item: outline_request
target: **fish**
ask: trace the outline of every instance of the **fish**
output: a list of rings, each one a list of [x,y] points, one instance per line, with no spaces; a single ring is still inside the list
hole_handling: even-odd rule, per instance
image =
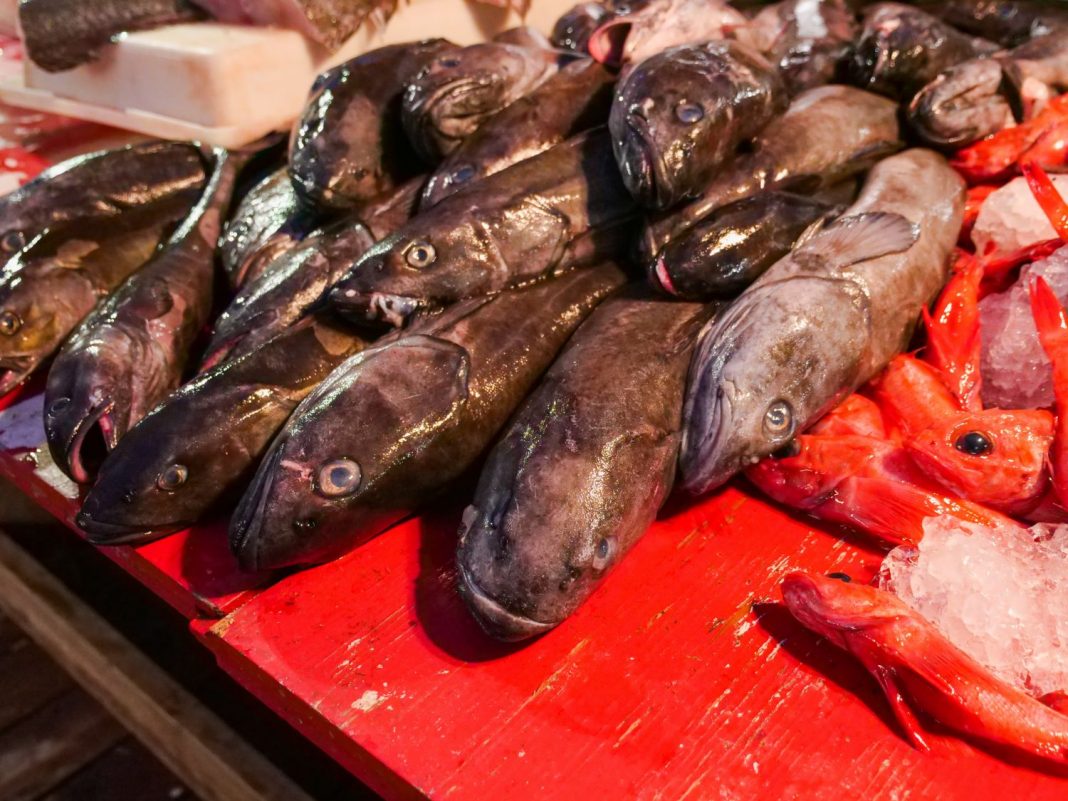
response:
[[[433,165],[454,151],[486,121],[513,102],[537,88],[575,56],[560,51],[525,47],[499,42],[486,42],[443,53],[432,59],[409,84],[404,93],[402,105],[402,121],[411,143],[426,162]]]
[[[528,25],[522,25],[504,30],[492,37],[493,42],[508,44],[530,48],[554,49],[554,45],[545,35],[535,28]]]
[[[341,364],[299,407],[276,438],[231,521],[231,547],[243,569],[250,570],[323,562],[336,557],[419,509],[466,473],[484,452],[582,320],[608,294],[626,279],[614,264],[605,264],[511,291],[459,303],[386,344],[366,350]]]
[[[801,192],[812,192],[864,171],[884,157],[903,148],[896,104],[890,100],[852,87],[833,85],[809,90],[797,96],[783,115],[772,120],[756,138],[751,153],[740,155],[703,189],[698,197],[679,208],[649,216],[640,247],[648,264],[664,245],[722,206],[771,189]]]
[[[298,244],[315,229],[323,218],[322,214],[307,204],[297,195],[286,168],[282,168],[269,175],[250,190],[241,201],[225,226],[219,245],[219,253],[222,266],[231,286],[235,289],[259,276],[269,263]]]
[[[398,6],[393,0],[191,0],[221,22],[288,28],[297,31],[331,51],[336,51],[365,24],[375,27],[385,26]]]
[[[583,55],[587,54],[589,38],[600,25],[614,13],[607,4],[599,2],[582,2],[571,8],[555,21],[549,40],[555,47]]]
[[[913,6],[891,2],[881,2],[866,9],[863,28],[847,68],[849,82],[859,87],[906,103],[922,88],[946,69],[976,57],[990,55],[999,49],[996,44],[961,33],[937,17]]]
[[[629,285],[603,302],[582,324],[539,385],[519,409],[487,459],[471,506],[464,511],[457,554],[459,592],[481,626],[496,639],[515,641],[542,634],[565,620],[590,596],[644,534],[672,489],[681,435],[681,413],[687,368],[698,331],[716,312],[716,304],[685,303],[657,297],[641,285]]]
[[[87,219],[39,235],[0,268],[0,396],[14,389],[59,348],[65,339],[98,303],[151,258],[190,211],[200,193],[190,188],[184,193],[173,193],[153,202],[131,207],[121,215]]]
[[[93,543],[101,545],[148,542],[198,523],[222,508],[245,487],[273,438],[299,403],[339,364],[368,345],[368,341],[324,312],[309,315],[256,350],[194,377],[156,407],[125,435],[105,459],[75,521]]]
[[[608,119],[612,143],[623,181],[641,205],[656,210],[668,209],[699,194],[734,154],[739,145],[759,133],[770,120],[784,112],[790,101],[777,69],[756,52],[736,42],[716,41],[670,48],[647,58],[627,74],[619,88]]]
[[[907,114],[911,127],[924,142],[936,147],[956,148],[968,145],[1026,119],[1035,107],[1044,105],[1053,95],[1068,89],[1068,28],[1062,28],[1023,44],[1006,53],[972,59],[945,70],[919,91],[909,103]]]
[[[378,241],[400,226],[411,214],[423,183],[422,178],[416,178],[388,193],[376,203],[365,204],[357,216],[340,220],[315,233],[265,266],[260,276],[245,283],[217,320],[202,363],[202,369],[209,369],[228,359],[235,358],[256,349],[320,304],[328,288],[349,271],[354,263]]]
[[[815,198],[784,192],[768,192],[724,206],[669,243],[649,266],[648,274],[651,285],[669,295],[688,300],[703,301],[732,298],[743,290],[792,249],[799,237],[813,224],[837,216],[843,208]]]
[[[20,0],[18,7],[19,28],[27,54],[36,65],[50,73],[65,71],[98,60],[104,47],[123,34],[203,19],[204,15],[193,3],[183,0],[81,0],[75,3],[64,0]]]
[[[420,209],[429,208],[461,187],[542,152],[583,131],[606,123],[613,96],[614,75],[598,63],[584,58],[566,66],[529,94],[517,100],[492,117],[442,162],[428,180],[420,202]]]
[[[439,58],[457,52],[456,46],[442,38],[382,47],[346,62],[319,76],[300,119],[294,129],[289,152],[289,170],[298,194],[308,203],[325,209],[347,211],[392,189],[424,170],[406,138],[401,121],[401,100],[406,88],[422,70]]]
[[[778,450],[880,370],[907,345],[922,308],[935,297],[948,277],[949,259],[960,229],[965,201],[964,182],[939,154],[919,148],[886,158],[871,169],[858,200],[841,217],[814,234],[768,270],[721,315],[702,331],[692,364],[684,414],[684,433],[680,456],[683,489],[701,495],[721,485],[741,469]]]
[[[488,294],[628,253],[638,208],[619,178],[607,131],[602,127],[576,137],[454,193],[374,246],[332,289],[328,300],[340,313],[360,324],[400,327],[415,312],[438,308],[463,299]]]
[[[778,69],[788,93],[793,96],[803,91],[834,82],[838,74],[840,66],[852,52],[857,33],[857,22],[845,0],[783,0],[763,8],[753,19],[751,35],[754,46]]]
[[[879,683],[898,722],[911,744],[922,752],[931,750],[913,709],[921,711],[945,727],[979,741],[1061,766],[1068,764],[1068,716],[994,677],[986,668],[951,643],[933,624],[888,591],[794,570],[782,580],[781,590],[786,607],[801,624],[857,658]]]
[[[69,159],[49,168],[20,188],[0,198],[0,258],[9,259],[44,231],[58,236],[62,228],[75,222],[117,216],[132,208],[152,203],[174,195],[192,196],[191,206],[207,178],[204,159],[196,146],[186,143],[152,141],[115,149],[98,151]]]
[[[55,358],[46,380],[44,424],[47,442],[56,465],[77,483],[88,483],[94,475],[99,454],[92,451],[99,441],[104,452],[113,450],[126,432],[180,384],[194,343],[210,319],[214,299],[216,246],[238,174],[250,155],[215,149],[211,154],[215,167],[203,194],[187,218],[156,255],[129,278],[79,325]]]
[[[925,0],[918,4],[931,13],[936,14],[955,28],[1010,48],[1015,47],[1031,39],[1046,35],[1055,29],[1068,25],[1068,10],[1045,0]]]

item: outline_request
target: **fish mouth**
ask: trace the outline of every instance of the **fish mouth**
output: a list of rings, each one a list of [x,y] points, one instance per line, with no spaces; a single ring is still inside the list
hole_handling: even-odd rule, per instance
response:
[[[153,541],[185,529],[187,525],[177,524],[161,528],[147,529],[143,527],[125,524],[111,523],[94,519],[89,513],[83,510],[76,515],[75,523],[87,536],[88,541],[94,545],[109,546],[142,544]]]
[[[431,93],[427,100],[431,118],[438,129],[447,136],[463,136],[466,132],[464,125],[472,118],[481,116],[492,110],[494,100],[499,94],[504,82],[500,75],[490,72],[483,72],[469,77],[448,82]]]
[[[116,447],[119,436],[118,431],[111,416],[114,409],[114,402],[108,401],[96,405],[78,421],[63,454],[70,477],[80,484],[86,484],[92,480],[104,458]],[[98,442],[103,448],[92,446],[87,448],[87,441],[94,430],[100,434]]]
[[[413,297],[381,292],[361,292],[357,290],[338,287],[330,291],[329,301],[340,313],[356,322],[371,323],[385,323],[394,328],[401,328],[418,311],[426,306],[425,301]]]
[[[617,68],[622,67],[626,43],[632,27],[632,23],[625,20],[612,20],[596,28],[589,38],[587,48],[591,57],[596,61],[606,66]]]
[[[478,584],[462,564],[459,567],[459,587],[460,593],[476,620],[485,632],[496,639],[509,642],[515,642],[533,638],[550,630],[559,624],[541,622],[512,612],[490,597]]]
[[[665,209],[674,201],[668,186],[667,169],[653,142],[648,122],[642,117],[629,113],[626,120],[626,129],[620,141],[621,157],[621,164],[626,166],[620,171],[630,193],[644,203],[655,209]]]
[[[649,272],[649,278],[654,287],[669,295],[678,296],[679,292],[675,286],[669,272],[663,250],[656,257],[654,262]]]
[[[1006,73],[996,60],[988,59],[974,62],[942,74],[916,95],[909,104],[908,115],[923,138],[929,142],[946,147],[965,145],[996,131],[1016,117],[1016,94]]]
[[[682,474],[681,488],[694,495],[702,495],[724,484],[737,470],[732,464],[735,460],[722,458],[721,454],[726,451],[732,429],[729,423],[733,416],[733,387],[728,381],[717,388],[707,426],[702,426],[700,442],[695,441],[693,426],[688,424],[683,430],[680,454],[680,466]]]
[[[0,360],[0,398],[15,389],[27,379],[37,365],[31,357],[12,357]]]

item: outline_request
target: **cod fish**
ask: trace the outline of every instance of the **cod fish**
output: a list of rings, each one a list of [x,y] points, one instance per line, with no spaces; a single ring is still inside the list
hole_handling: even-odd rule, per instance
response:
[[[684,432],[680,461],[684,488],[701,494],[721,485],[741,469],[778,450],[881,369],[907,345],[920,312],[944,284],[948,271],[948,258],[959,234],[964,208],[964,182],[940,155],[928,150],[913,149],[881,161],[870,172],[858,200],[841,217],[811,237],[766,272],[721,315],[702,331],[691,367],[684,416]]]
[[[81,484],[91,480],[96,468],[89,438],[97,432],[106,452],[114,449],[126,432],[180,384],[195,340],[208,322],[213,305],[216,245],[232,196],[238,172],[250,156],[218,150],[213,153],[214,171],[199,202],[160,252],[146,265],[131,276],[84,320],[61,350],[49,372],[45,394],[45,432],[54,461],[63,472]]]
[[[603,302],[576,332],[568,346],[518,412],[486,462],[473,503],[464,513],[457,557],[461,595],[485,631],[502,640],[521,640],[541,633],[562,622],[594,591],[650,526],[673,485],[681,434],[681,413],[686,373],[698,330],[715,313],[715,307],[653,298],[641,287],[628,287]]]
[[[98,0],[20,0],[18,9],[20,29],[27,54],[36,65],[49,72],[65,71],[97,59],[105,46],[124,33],[152,29],[166,25],[201,19],[204,15],[194,4],[184,0]]]
[[[1027,42],[1003,54],[969,60],[945,70],[916,94],[908,108],[908,117],[912,127],[923,140],[937,147],[962,147],[1023,120],[1031,108],[1042,105],[1053,95],[1068,89],[1068,28],[1063,28]]]
[[[614,14],[607,4],[599,2],[582,2],[565,12],[555,23],[550,36],[551,43],[557,48],[583,55],[587,54],[589,40],[594,31]]]
[[[815,198],[782,192],[767,192],[723,207],[668,244],[649,267],[649,282],[662,292],[683,299],[699,301],[733,298],[791,250],[798,239],[813,223],[836,216],[842,208]]]
[[[319,77],[301,118],[295,128],[290,148],[289,169],[298,193],[310,203],[330,209],[348,210],[389,190],[423,170],[407,139],[401,122],[401,101],[406,87],[420,72],[439,57],[457,51],[457,47],[441,38],[380,48],[338,66]]]
[[[73,158],[48,169],[19,189],[0,198],[0,254],[6,260],[23,248],[32,239],[45,232],[58,235],[61,228],[74,222],[118,216],[131,209],[153,203],[177,194],[194,202],[206,179],[205,163],[198,148],[190,143],[148,142],[110,150],[100,151]]]
[[[945,70],[970,59],[991,54],[999,48],[995,44],[963,34],[938,18],[918,8],[899,3],[885,2],[871,6],[865,13],[863,29],[847,69],[849,81],[858,87],[906,102],[928,83]]]
[[[536,155],[587,129],[605,124],[612,101],[614,75],[599,64],[586,58],[566,66],[536,89],[513,103],[491,118],[445,159],[427,182],[420,205],[422,209],[429,208],[464,185],[498,172],[518,162]]]
[[[330,560],[402,519],[463,475],[480,457],[585,316],[625,279],[617,267],[607,264],[513,291],[460,303],[386,345],[370,349],[344,362],[300,405],[272,445],[231,522],[231,546],[243,568],[255,570]]]
[[[409,138],[419,154],[430,164],[435,164],[455,150],[487,120],[516,100],[537,88],[575,56],[543,48],[532,48],[497,42],[486,42],[442,53],[435,58],[411,81],[404,94],[402,106],[402,119]]]
[[[707,185],[696,199],[680,208],[651,218],[646,228],[642,248],[648,264],[663,246],[720,207],[766,190],[777,189],[808,193],[864,171],[885,156],[901,148],[897,103],[852,87],[834,85],[809,90],[796,97],[785,114],[773,120],[756,138],[752,152],[738,157]]]
[[[258,277],[270,262],[294,247],[315,229],[322,215],[302,201],[295,190],[287,170],[282,168],[266,178],[250,190],[241,201],[226,225],[219,246],[222,265],[232,287],[236,288]]]
[[[365,205],[357,216],[336,222],[324,230],[308,237],[302,244],[282,254],[264,268],[260,276],[244,285],[218,319],[201,368],[208,369],[224,361],[252,351],[298,320],[322,299],[327,289],[349,271],[354,263],[378,241],[400,226],[411,215],[423,181],[418,177],[388,194],[375,203]]]
[[[0,268],[0,396],[15,388],[58,349],[73,329],[93,310],[97,303],[152,258],[158,248],[188,214],[200,193],[194,187],[167,195],[154,202],[134,206],[119,215],[96,219],[88,218],[38,236]]]
[[[777,70],[757,52],[735,42],[715,41],[697,45],[678,46],[653,55],[634,68],[622,82],[610,113],[609,124],[613,147],[625,186],[644,207],[663,210],[698,194],[742,143],[760,132],[771,119],[785,111],[790,101]]]
[[[620,256],[628,250],[637,207],[620,180],[607,132],[602,128],[583,134],[461,190],[415,218],[371,249],[331,291],[329,300],[344,314],[356,321],[400,326],[416,311],[441,307],[465,298],[496,292],[567,270]]]
[[[1057,28],[1068,26],[1068,9],[1059,3],[1046,0],[925,0],[918,4],[931,13],[939,16],[955,28],[997,43],[1004,47],[1015,47],[1031,39],[1046,35]]]
[[[340,363],[367,345],[363,339],[324,314],[312,314],[256,350],[202,374],[180,388],[129,431],[103,463],[97,481],[86,498],[76,522],[96,545],[144,542],[188,527],[208,516],[246,484],[270,442],[297,405]]]

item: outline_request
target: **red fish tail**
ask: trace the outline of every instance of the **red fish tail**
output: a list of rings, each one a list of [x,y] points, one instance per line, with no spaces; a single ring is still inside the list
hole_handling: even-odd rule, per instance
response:
[[[1036,200],[1053,227],[1062,241],[1068,242],[1068,204],[1060,194],[1046,172],[1036,161],[1026,161],[1021,164],[1021,169]]]

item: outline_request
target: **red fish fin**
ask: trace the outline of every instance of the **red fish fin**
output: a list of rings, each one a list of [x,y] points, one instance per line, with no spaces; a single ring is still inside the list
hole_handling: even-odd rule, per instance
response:
[[[899,724],[914,747],[923,752],[930,752],[930,747],[924,738],[922,728],[897,684],[895,672],[892,668],[881,665],[875,665],[869,668],[872,674],[881,687]]]
[[[1068,242],[1068,205],[1058,191],[1046,172],[1035,161],[1027,161],[1021,164],[1021,169],[1036,200],[1062,241]]]
[[[984,276],[984,265],[971,254],[958,251],[953,273],[935,305],[933,314],[924,310],[923,318],[928,340],[924,353],[927,361],[940,371],[945,382],[956,396],[964,408],[980,412],[979,390],[981,383],[979,368],[981,345],[978,306],[981,282]]]
[[[1043,348],[1056,369],[1059,362],[1063,363],[1068,355],[1068,318],[1058,298],[1044,278],[1038,277],[1031,282],[1029,289],[1032,312]]]
[[[1046,694],[1040,697],[1039,701],[1057,712],[1068,715],[1068,692],[1062,691],[1055,691]]]

